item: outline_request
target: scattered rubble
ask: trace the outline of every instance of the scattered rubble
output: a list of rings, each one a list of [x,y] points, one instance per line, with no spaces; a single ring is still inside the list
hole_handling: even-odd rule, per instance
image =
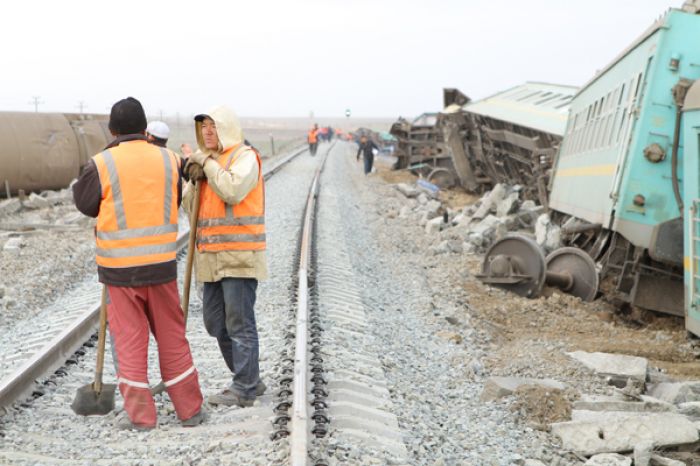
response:
[[[571,421],[551,424],[552,432],[560,438],[564,449],[575,451],[587,456],[599,453],[632,451],[636,445],[646,442],[650,442],[656,447],[676,445],[698,441],[698,428],[684,416],[671,413],[662,413],[635,415],[612,416],[608,413],[607,417],[596,420],[584,421]]]
[[[512,394],[520,387],[525,385],[542,387],[548,389],[555,389],[562,390],[566,389],[566,385],[555,380],[549,379],[539,379],[520,377],[503,377],[498,376],[491,377],[484,383],[484,387],[480,397],[481,401],[493,401]]]
[[[575,359],[594,371],[603,376],[610,377],[612,382],[616,384],[621,383],[623,387],[629,378],[642,382],[646,381],[648,361],[644,358],[639,357],[606,353],[598,352],[591,353],[583,351],[568,352],[567,355]]]
[[[613,453],[602,453],[604,454],[593,455],[589,460],[584,463],[585,466],[632,466],[632,460],[625,456],[619,454]]]
[[[700,402],[700,382],[686,382],[664,383],[651,384],[648,388],[648,393],[649,395],[672,404],[684,404],[692,402]]]

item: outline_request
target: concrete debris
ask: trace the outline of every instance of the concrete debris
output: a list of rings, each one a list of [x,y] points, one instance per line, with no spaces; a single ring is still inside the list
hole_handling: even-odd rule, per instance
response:
[[[441,216],[430,219],[428,219],[425,225],[425,230],[427,234],[435,234],[439,233],[443,226],[444,222],[443,218]]]
[[[481,199],[481,204],[472,216],[473,219],[480,220],[487,216],[490,212],[495,211],[497,204],[505,198],[506,194],[506,186],[500,183],[495,185],[491,191]]]
[[[23,203],[23,207],[30,209],[37,209],[44,208],[48,207],[52,205],[47,199],[32,192],[27,199]]]
[[[544,213],[538,217],[535,226],[535,234],[536,242],[544,248],[548,252],[550,252],[561,247],[561,236],[560,227],[552,223],[549,214]]]
[[[650,442],[643,442],[636,445],[635,446],[633,451],[634,463],[635,466],[649,466],[651,460],[651,456],[654,445]]]
[[[653,412],[667,412],[675,410],[673,405],[660,400],[656,400],[650,397],[645,401],[629,401],[613,396],[589,395],[585,395],[579,400],[574,402],[573,408],[577,410],[600,411],[642,412],[646,413]]]
[[[654,466],[686,466],[685,462],[663,457],[655,453],[651,453],[651,464]]]
[[[410,206],[406,205],[403,205],[399,211],[399,217],[401,218],[405,218],[409,217],[412,211],[412,209]]]
[[[18,212],[22,207],[20,200],[16,198],[10,198],[0,202],[0,216],[12,214]]]
[[[400,183],[395,185],[396,189],[403,194],[406,198],[414,198],[418,197],[421,193],[419,189],[415,187],[405,183]]]
[[[647,391],[647,394],[654,397],[672,404],[680,404],[700,401],[700,382],[683,382],[650,384]]]
[[[418,201],[420,205],[426,205],[429,200],[428,196],[423,192],[420,192],[420,193],[417,198]]]
[[[585,462],[583,466],[631,466],[632,462],[631,458],[615,453],[604,453],[602,454],[594,455]]]
[[[696,401],[691,402],[686,402],[678,404],[678,412],[689,417],[696,418],[700,418],[700,402]]]
[[[504,217],[513,213],[517,210],[519,202],[519,192],[513,192],[507,196],[497,204],[496,211],[496,215],[499,217]]]
[[[564,449],[575,451],[585,455],[593,455],[598,453],[631,451],[639,443],[650,442],[655,447],[675,445],[694,442],[698,440],[698,431],[695,425],[684,416],[671,413],[657,413],[644,415],[620,416],[608,416],[608,418],[590,421],[572,421],[552,424],[552,433],[560,438]]]
[[[539,460],[535,459],[526,459],[524,463],[523,462],[523,466],[546,466],[546,464]]]
[[[609,377],[614,380],[621,380],[625,384],[629,378],[643,382],[645,382],[648,363],[647,359],[639,357],[598,352],[592,353],[581,351],[565,353],[600,375]],[[660,397],[650,393],[652,396],[667,401]]]
[[[10,237],[5,243],[3,247],[3,251],[13,254],[18,254],[23,246],[23,241],[21,237]]]
[[[480,397],[481,401],[493,401],[512,394],[520,387],[526,385],[534,385],[547,388],[563,390],[566,389],[566,385],[555,380],[549,379],[541,379],[518,377],[507,377],[495,376],[488,379],[485,383]]]
[[[425,210],[428,215],[429,219],[431,219],[441,215],[442,205],[439,201],[435,200],[429,200],[425,206]]]

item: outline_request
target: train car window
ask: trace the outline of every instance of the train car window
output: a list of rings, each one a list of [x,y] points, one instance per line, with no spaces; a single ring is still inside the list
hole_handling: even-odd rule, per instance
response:
[[[532,97],[540,94],[540,91],[537,91],[533,92],[524,97],[517,99],[517,101],[525,101],[530,98]]]
[[[642,75],[642,73],[640,72],[637,77],[635,90],[634,97],[636,98],[639,94],[640,87]]]

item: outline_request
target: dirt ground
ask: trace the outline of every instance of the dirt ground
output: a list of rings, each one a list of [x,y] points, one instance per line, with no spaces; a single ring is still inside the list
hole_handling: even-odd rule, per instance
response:
[[[700,354],[698,341],[686,332],[682,318],[638,310],[632,312],[619,309],[600,298],[589,304],[555,289],[546,289],[542,296],[536,299],[526,299],[504,291],[486,286],[474,277],[481,271],[482,255],[462,255],[462,263],[469,274],[461,284],[468,297],[469,313],[490,329],[495,342],[495,350],[487,358],[485,365],[495,372],[525,373],[535,357],[539,363],[566,366],[571,363],[565,352],[580,350],[592,352],[606,352],[646,357],[651,367],[656,368],[674,378],[700,380]],[[440,193],[440,199],[454,209],[473,203],[480,197],[468,194],[458,188]],[[406,171],[392,171],[387,165],[379,165],[377,174],[387,183],[414,182],[417,177]]]

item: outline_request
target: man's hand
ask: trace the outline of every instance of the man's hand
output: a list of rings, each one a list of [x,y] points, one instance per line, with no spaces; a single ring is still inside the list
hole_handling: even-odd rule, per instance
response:
[[[189,158],[192,154],[193,152],[191,147],[188,143],[185,143],[181,144],[180,149],[182,153],[185,158]]]
[[[189,161],[198,164],[203,168],[206,161],[206,160],[210,158],[210,154],[205,154],[200,151],[195,152],[197,153],[192,153],[189,158]]]
[[[203,169],[202,165],[193,160],[192,155],[185,166],[185,172],[189,180],[194,182],[206,179],[206,176]]]

